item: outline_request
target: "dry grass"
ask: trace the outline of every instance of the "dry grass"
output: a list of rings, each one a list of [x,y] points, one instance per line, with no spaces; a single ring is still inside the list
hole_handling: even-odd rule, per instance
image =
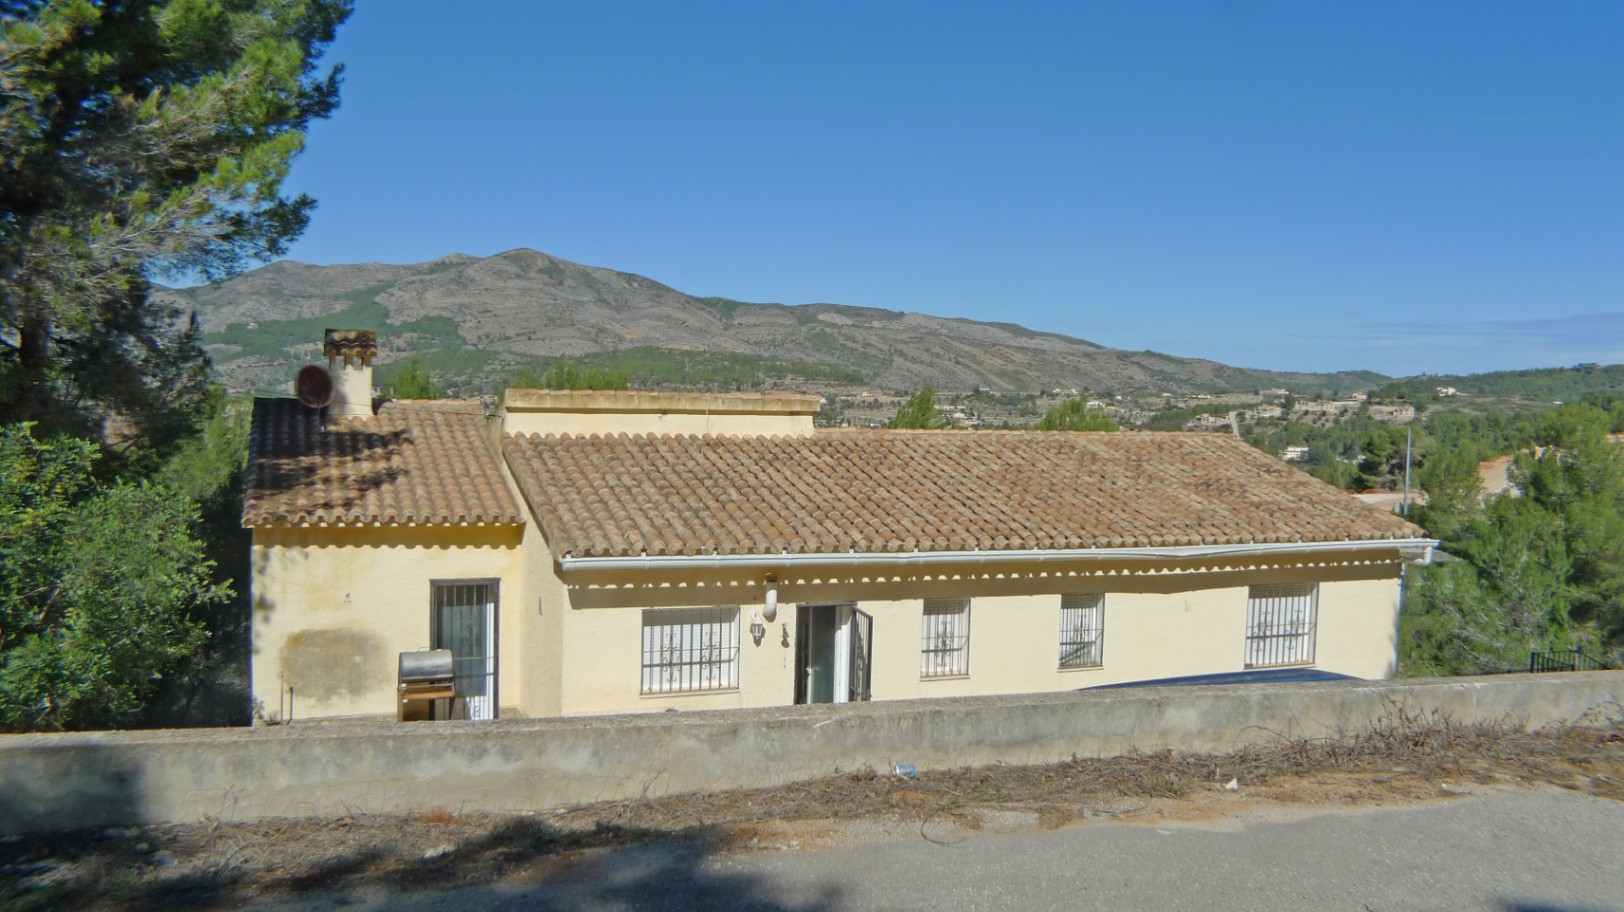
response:
[[[412,815],[412,821],[418,824],[439,825],[449,825],[461,823],[461,816],[442,807],[437,807]]]
[[[584,850],[658,840],[680,840],[702,853],[825,841],[862,822],[940,842],[1002,815],[1045,828],[1093,818],[1211,817],[1268,804],[1400,802],[1462,794],[1477,784],[1550,784],[1624,801],[1624,710],[1612,705],[1574,726],[1533,732],[1510,722],[1462,724],[1443,714],[1413,714],[1396,707],[1367,729],[1325,739],[1270,736],[1226,754],[1139,753],[1031,766],[996,766],[926,773],[907,779],[866,770],[775,788],[633,799],[561,809],[542,815],[461,814],[441,807],[415,814],[201,823],[70,834],[0,843],[0,904],[12,908],[231,908],[251,897],[320,890],[399,890],[546,878],[566,869]]]
[[[1404,783],[1427,783],[1429,795],[1439,783],[1552,783],[1624,801],[1624,715],[1617,706],[1564,729],[1531,732],[1510,721],[1462,724],[1441,713],[1415,714],[1396,706],[1368,729],[1335,737],[1299,738],[1275,735],[1225,754],[1195,754],[1160,751],[1029,766],[997,766],[923,773],[910,781],[868,770],[769,789],[624,800],[570,809],[562,820],[662,830],[779,820],[846,819],[1000,810],[1037,812],[1052,826],[1095,813],[1121,817],[1125,800],[1179,799],[1220,788],[1232,779],[1277,801],[1323,797],[1358,786],[1348,798],[1420,797]]]

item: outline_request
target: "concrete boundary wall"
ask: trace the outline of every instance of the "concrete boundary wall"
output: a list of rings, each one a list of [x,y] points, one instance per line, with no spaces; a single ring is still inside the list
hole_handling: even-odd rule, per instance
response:
[[[868,766],[883,770],[899,762],[931,770],[998,762],[1022,764],[1119,753],[1132,748],[1220,751],[1283,734],[1314,736],[1358,730],[1398,707],[1408,713],[1443,712],[1462,722],[1511,718],[1535,728],[1577,720],[1589,713],[1617,713],[1624,694],[1624,671],[1401,681],[1122,689],[1010,697],[937,699],[845,705],[473,723],[323,723],[247,729],[0,736],[0,833],[155,822],[425,810],[518,811],[634,796],[781,784]]]

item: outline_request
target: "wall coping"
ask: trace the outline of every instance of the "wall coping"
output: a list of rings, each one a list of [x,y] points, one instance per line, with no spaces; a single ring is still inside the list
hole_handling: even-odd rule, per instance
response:
[[[564,391],[513,388],[505,391],[504,407],[507,412],[551,412],[605,414],[645,414],[812,415],[818,412],[822,399],[818,396],[798,394],[699,393],[639,391]]]

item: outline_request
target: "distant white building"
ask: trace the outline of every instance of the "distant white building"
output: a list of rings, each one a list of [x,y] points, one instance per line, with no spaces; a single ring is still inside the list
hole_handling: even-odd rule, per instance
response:
[[[1204,414],[1193,417],[1184,423],[1183,429],[1187,431],[1204,431],[1227,430],[1231,428],[1231,422],[1227,416],[1219,415]]]
[[[1316,401],[1298,402],[1295,407],[1297,411],[1306,413],[1332,415],[1355,412],[1360,407],[1361,403],[1349,400],[1339,400],[1337,401]]]
[[[1371,405],[1370,410],[1370,417],[1388,423],[1399,424],[1407,423],[1414,420],[1416,413],[1414,405],[1407,402],[1387,405]]]
[[[1277,457],[1283,461],[1290,462],[1301,462],[1306,460],[1309,450],[1308,446],[1289,446],[1277,452]]]

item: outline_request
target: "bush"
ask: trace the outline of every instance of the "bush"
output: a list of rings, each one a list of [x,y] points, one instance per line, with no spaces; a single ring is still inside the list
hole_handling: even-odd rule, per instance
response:
[[[99,485],[91,474],[99,453],[91,442],[66,438],[36,440],[28,423],[0,428],[0,730],[26,730],[116,727],[133,719],[161,677],[201,648],[206,636],[195,613],[230,597],[229,587],[211,582],[213,565],[193,531],[201,519],[192,500],[158,484],[117,482]]]

